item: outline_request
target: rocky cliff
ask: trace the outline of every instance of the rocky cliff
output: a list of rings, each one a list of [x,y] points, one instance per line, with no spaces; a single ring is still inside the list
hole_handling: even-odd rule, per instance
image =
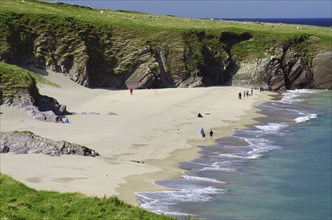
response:
[[[241,85],[246,84],[259,86],[263,86],[267,89],[275,91],[282,91],[292,89],[300,89],[304,88],[315,89],[332,89],[332,51],[323,52],[319,52],[315,54],[310,54],[310,52],[302,48],[301,49],[301,44],[307,43],[307,41],[311,41],[313,37],[305,36],[301,36],[291,41],[287,42],[283,47],[279,47],[275,49],[275,53],[273,55],[258,59],[254,61],[241,63],[239,70],[234,77],[234,82]]]
[[[65,74],[74,81],[86,87],[139,88],[184,87],[210,86],[238,84],[236,85],[263,86],[272,90],[280,90],[302,88],[332,89],[332,76],[331,69],[332,57],[331,47],[325,46],[314,47],[321,44],[322,38],[303,32],[287,34],[281,38],[277,35],[271,37],[267,31],[262,37],[261,30],[240,28],[216,28],[212,30],[194,27],[190,31],[190,26],[184,29],[178,30],[174,27],[148,29],[137,25],[114,25],[106,23],[98,24],[86,21],[77,16],[62,16],[51,14],[45,14],[31,15],[23,13],[3,13],[1,17],[1,29],[5,30],[1,38],[0,60],[25,67],[31,65]],[[108,19],[112,19],[115,15],[109,12]],[[126,18],[135,21],[136,17],[127,18],[129,14],[125,14]],[[100,17],[104,16],[104,12],[100,11]],[[94,9],[86,9],[90,13]],[[51,7],[60,7],[55,4]]]

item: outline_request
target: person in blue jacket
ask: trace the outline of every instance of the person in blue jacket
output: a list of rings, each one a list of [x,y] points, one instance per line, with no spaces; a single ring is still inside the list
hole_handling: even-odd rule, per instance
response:
[[[205,137],[205,133],[203,128],[201,128],[200,132],[202,136],[203,139]]]

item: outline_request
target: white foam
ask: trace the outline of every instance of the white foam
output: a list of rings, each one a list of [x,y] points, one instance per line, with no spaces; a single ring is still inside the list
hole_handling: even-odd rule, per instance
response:
[[[308,94],[312,94],[319,93],[322,91],[320,90],[306,89],[298,89],[294,90],[288,91],[293,93]]]
[[[262,156],[262,153],[268,152],[272,150],[278,149],[282,149],[282,147],[278,146],[271,145],[268,145],[264,146],[260,146],[257,148],[253,149],[253,150],[248,152],[249,155],[252,155],[252,159],[254,159],[258,158]]]
[[[313,119],[317,118],[317,114],[310,114],[305,116],[299,117],[298,117],[295,119],[293,120],[297,123],[302,123],[310,120]]]
[[[236,169],[235,168],[223,167],[205,167],[199,170],[202,171],[221,171],[232,172],[236,172]]]
[[[201,202],[208,201],[212,199],[212,195],[218,194],[222,194],[226,191],[225,190],[216,188],[211,186],[203,188],[183,189],[175,191],[165,191],[146,193],[136,193],[137,196],[142,197],[144,198],[142,203],[141,206],[150,210],[152,209],[156,212],[156,204],[161,205],[175,205],[179,202]]]
[[[290,90],[284,93],[282,99],[279,101],[286,104],[291,104],[303,101],[303,99],[298,98],[301,97],[306,94],[313,94],[321,92],[320,90],[314,90],[304,89],[300,89],[298,90]]]
[[[249,147],[251,148],[255,148],[264,147],[268,145],[272,145],[272,142],[269,140],[264,138],[260,138],[256,137],[258,138],[245,138],[246,142],[249,143]]]
[[[235,158],[244,159],[247,157],[243,156],[242,156],[234,154],[227,154],[221,153],[220,152],[219,157],[230,158]]]
[[[194,180],[207,182],[220,183],[225,183],[223,182],[215,179],[203,177],[191,176],[184,174],[183,177],[184,178],[188,180]]]
[[[288,125],[284,123],[269,123],[266,125],[257,125],[256,128],[258,128],[260,130],[271,133],[271,132],[275,132],[287,127]]]
[[[156,213],[158,213],[167,215],[172,216],[184,216],[197,217],[197,215],[193,215],[193,214],[181,212],[171,211],[163,211],[159,212]]]
[[[284,93],[282,99],[279,101],[282,103],[289,104],[298,103],[296,102],[300,102],[303,100],[301,99],[297,99],[302,95],[300,94],[288,93]]]

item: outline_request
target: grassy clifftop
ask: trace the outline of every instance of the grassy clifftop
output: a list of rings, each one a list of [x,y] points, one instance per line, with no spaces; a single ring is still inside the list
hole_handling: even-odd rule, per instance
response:
[[[284,76],[289,75],[291,69],[295,63],[299,62],[303,67],[307,65],[310,70],[312,61],[317,54],[330,51],[332,38],[330,29],[321,27],[249,22],[217,21],[177,17],[166,15],[158,15],[129,11],[104,10],[59,3],[51,3],[33,0],[0,0],[1,7],[0,20],[0,60],[23,66],[31,65],[64,73],[77,83],[88,87],[139,88],[184,87],[227,85],[232,84],[233,76],[239,72],[243,73],[246,79],[241,81],[246,84],[259,85],[263,83],[264,74],[276,60],[280,63]],[[300,83],[300,88],[315,84],[309,79],[310,83]],[[259,72],[256,63],[262,66]],[[247,68],[248,63],[254,64]],[[293,78],[299,78],[296,73]],[[269,88],[270,82],[265,82]]]
[[[28,0],[23,2],[20,0],[1,0],[1,14],[15,13],[16,14],[28,14],[33,17],[41,17],[54,16],[59,18],[59,23],[64,18],[72,18],[97,26],[104,28],[120,28],[127,32],[131,30],[136,37],[147,37],[147,40],[162,38],[162,31],[166,31],[172,33],[176,33],[196,30],[197,31],[205,31],[211,34],[219,34],[222,32],[233,32],[238,33],[249,32],[253,34],[255,38],[254,41],[258,41],[271,42],[284,41],[292,38],[298,35],[312,35],[320,38],[317,41],[319,46],[330,48],[331,44],[331,32],[329,28],[324,28],[312,26],[305,26],[278,24],[254,22],[213,21],[209,20],[187,18],[183,18],[165,15],[159,15],[143,13],[131,11],[118,11],[102,9],[94,9],[86,7],[57,3],[50,3],[34,0]],[[2,29],[1,32],[6,35],[6,30]]]
[[[329,38],[330,32],[329,28],[323,28],[307,26],[301,26],[301,29],[295,28],[299,25],[291,25],[265,24],[258,22],[244,22],[222,21],[215,21],[199,19],[184,18],[166,15],[160,15],[150,14],[132,11],[118,11],[103,9],[94,9],[86,7],[57,3],[50,3],[34,0],[28,0],[23,2],[20,0],[1,0],[1,12],[4,13],[30,14],[39,15],[55,15],[61,17],[72,17],[86,22],[90,22],[96,25],[109,25],[133,29],[138,29],[142,35],[158,30],[179,31],[193,30],[195,29],[199,30],[222,31],[220,30],[233,31],[251,31],[263,35],[270,36],[274,39],[285,39],[292,35],[296,35],[300,33],[305,34],[313,34],[326,39]]]
[[[40,75],[24,69],[20,67],[13,65],[8,64],[4,62],[0,62],[0,70],[1,84],[0,88],[2,93],[2,99],[25,98],[34,100],[39,94],[37,86],[36,88],[36,83],[44,84],[48,84],[52,86],[59,86],[55,84],[46,80]]]

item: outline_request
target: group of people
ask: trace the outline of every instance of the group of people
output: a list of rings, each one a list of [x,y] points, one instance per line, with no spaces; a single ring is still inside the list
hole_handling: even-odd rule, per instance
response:
[[[238,98],[241,99],[243,98],[241,97],[247,97],[245,96],[249,97],[247,96],[253,96],[253,89],[251,89],[250,93],[249,90],[247,90],[243,91],[243,96],[241,92],[238,93]]]
[[[201,128],[200,132],[202,136],[202,138],[205,138],[206,135],[205,134],[204,128]],[[209,133],[210,137],[211,139],[213,136],[213,132],[211,129]]]

